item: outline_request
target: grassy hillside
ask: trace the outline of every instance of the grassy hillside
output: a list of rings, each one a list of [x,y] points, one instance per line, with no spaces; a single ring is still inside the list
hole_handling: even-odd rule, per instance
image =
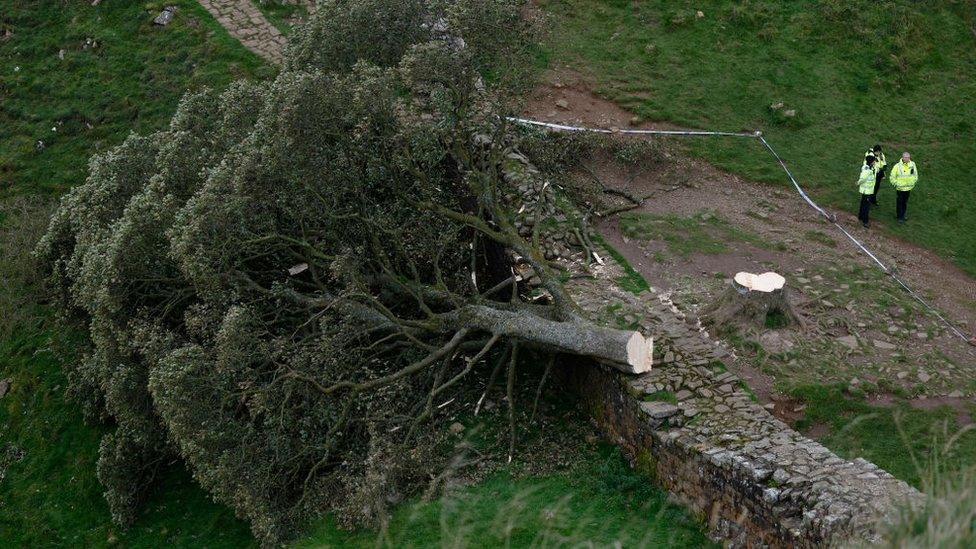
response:
[[[232,39],[194,0],[144,2],[129,0],[113,0],[92,8],[91,2],[50,0],[0,0],[0,128],[4,128],[0,145],[0,196],[23,192],[57,193],[84,180],[89,155],[119,143],[131,131],[145,133],[166,125],[180,97],[188,88],[223,86],[237,78],[271,75],[274,71]],[[162,28],[151,23],[164,5],[175,5],[180,8],[171,24]]]
[[[918,163],[920,180],[909,205],[909,224],[894,225],[894,191],[886,182],[880,194],[881,208],[871,213],[898,236],[938,251],[976,275],[976,216],[970,206],[976,199],[976,101],[976,3],[960,0],[944,0],[921,3],[904,0],[700,1],[540,0],[541,9],[555,17],[548,53],[554,67],[568,66],[593,78],[598,92],[648,120],[667,120],[686,126],[730,130],[761,129],[793,168],[799,180],[830,205],[855,212],[858,199],[855,182],[864,151],[876,142],[885,145],[890,164],[906,149]],[[721,167],[761,181],[786,184],[785,176],[755,141],[699,139],[690,144],[693,151]],[[794,118],[782,114],[795,109]]]
[[[167,1],[181,8],[172,24],[162,28],[151,24],[162,3],[115,0],[93,7],[87,2],[0,0],[0,182],[0,306],[0,378],[12,381],[10,391],[0,402],[0,546],[103,546],[118,542],[130,547],[155,547],[164,542],[180,546],[240,547],[253,543],[246,524],[235,519],[231,511],[210,501],[177,463],[159,481],[167,488],[148,503],[146,515],[128,532],[120,532],[113,526],[94,471],[101,429],[85,425],[77,406],[65,399],[66,381],[50,344],[51,337],[67,337],[49,332],[46,310],[31,303],[37,292],[25,268],[28,227],[34,236],[43,228],[43,220],[26,223],[24,211],[10,195],[40,194],[49,198],[84,180],[90,155],[119,143],[130,131],[147,132],[166,126],[180,96],[189,88],[224,85],[237,78],[267,76],[274,72],[227,35],[195,1]]]

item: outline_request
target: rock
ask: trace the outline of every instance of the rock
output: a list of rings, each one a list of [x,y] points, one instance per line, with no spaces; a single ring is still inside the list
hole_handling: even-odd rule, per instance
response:
[[[640,403],[641,410],[650,416],[654,419],[661,420],[678,414],[680,411],[678,407],[666,402],[652,401],[654,402],[644,402]]]
[[[950,398],[961,398],[965,395],[959,390],[955,390],[946,395]]]
[[[4,379],[0,381],[0,398],[3,398],[7,394],[9,390],[12,382],[8,379]]]
[[[569,105],[567,100],[563,99],[560,99],[555,102],[556,106],[561,109],[565,110],[569,110]]]
[[[899,318],[905,315],[907,311],[903,307],[897,306],[892,306],[887,309],[888,315],[894,318]]]
[[[705,15],[704,15],[703,11],[699,10],[697,11],[696,12],[696,18],[704,18]]]
[[[789,351],[793,348],[793,342],[781,336],[775,332],[768,332],[761,335],[759,339],[760,345],[770,354],[780,354]]]
[[[923,383],[927,383],[931,378],[931,376],[925,372],[920,370],[917,374],[917,376],[918,380]]]
[[[860,385],[861,381],[856,377],[855,377],[850,380],[849,385],[852,387],[856,387]]]
[[[837,342],[852,350],[857,349],[858,345],[857,338],[852,335],[847,335],[849,336],[838,337]]]
[[[796,116],[797,112],[795,109],[788,109],[790,110],[785,110],[783,113],[784,117],[788,118],[792,118]]]
[[[641,122],[641,118],[638,116],[634,116],[629,119],[629,125],[634,126],[638,126]]]
[[[781,102],[776,102],[778,103],[771,104],[770,107],[771,110],[778,110],[783,108],[785,103]]]
[[[886,350],[892,350],[897,349],[895,345],[882,340],[874,339],[873,344],[876,348]]]
[[[907,378],[909,374],[907,371],[901,371],[896,374],[896,377],[900,380]]]
[[[768,410],[771,411],[775,410],[775,403],[772,402],[765,404],[763,407]]]
[[[456,435],[461,433],[465,430],[465,426],[458,422],[453,422],[449,427],[450,433]]]
[[[679,401],[683,401],[688,399],[692,397],[692,392],[686,389],[683,389],[677,393],[674,397]]]
[[[779,468],[774,471],[772,476],[773,480],[779,484],[783,484],[787,482],[790,477],[788,473],[782,468]]]
[[[153,21],[154,25],[164,26],[168,25],[173,19],[174,15],[178,8],[174,6],[166,6],[163,10]]]
[[[718,404],[720,405],[715,406],[714,411],[721,414],[726,413],[730,411],[729,407],[723,404]]]

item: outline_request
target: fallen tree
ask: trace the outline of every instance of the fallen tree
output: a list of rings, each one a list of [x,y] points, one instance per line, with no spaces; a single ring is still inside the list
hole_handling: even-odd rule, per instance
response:
[[[443,3],[363,1],[323,3],[311,23],[298,32],[285,69],[271,83],[239,82],[221,92],[206,90],[185,96],[168,129],[145,137],[132,135],[116,148],[93,159],[88,180],[65,197],[37,251],[66,317],[79,319],[90,333],[91,351],[80,364],[69,365],[70,391],[89,415],[115,425],[102,442],[98,471],[116,521],[131,523],[160,466],[175,456],[185,461],[201,485],[248,520],[266,544],[288,537],[304,517],[335,509],[343,519],[375,519],[392,494],[429,476],[438,429],[425,428],[449,399],[476,375],[487,374],[488,390],[503,367],[510,407],[520,347],[591,357],[633,373],[650,368],[651,343],[638,333],[597,326],[582,316],[544,253],[516,230],[517,190],[506,184],[502,166],[518,147],[518,137],[503,119],[504,91],[484,84],[479,74],[511,60],[522,23],[516,3],[487,0]],[[528,300],[513,271],[515,257],[530,264],[548,299]],[[497,28],[509,28],[508,42],[499,40]]]

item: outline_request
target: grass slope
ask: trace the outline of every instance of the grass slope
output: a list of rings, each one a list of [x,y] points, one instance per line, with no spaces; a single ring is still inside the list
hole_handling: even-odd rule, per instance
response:
[[[909,224],[894,226],[894,189],[885,182],[880,195],[881,207],[872,214],[898,236],[931,248],[976,275],[976,217],[967,206],[975,201],[976,105],[976,3],[944,0],[920,4],[906,0],[754,0],[646,1],[540,0],[541,9],[555,17],[548,55],[554,67],[568,66],[592,77],[599,92],[646,119],[667,120],[686,126],[730,130],[762,129],[803,183],[830,204],[854,212],[858,200],[855,182],[864,151],[876,142],[884,144],[891,165],[904,149],[913,152],[921,179],[909,203]],[[756,141],[700,139],[691,142],[692,151],[721,167],[763,182],[787,183],[783,173]],[[796,109],[795,117],[785,117],[783,111]]]
[[[238,78],[270,75],[274,71],[230,37],[194,0],[141,3],[133,0],[113,0],[93,8],[89,2],[49,0],[0,0],[0,124],[5,138],[0,139],[0,195],[25,192],[59,193],[85,179],[89,155],[117,144],[131,131],[145,134],[166,125],[183,93],[188,89],[210,86],[221,87]],[[152,19],[165,4],[180,7],[172,23],[164,28],[152,24]]]
[[[932,488],[937,475],[953,474],[976,467],[976,431],[971,429],[960,430],[954,410],[946,406],[929,409],[915,409],[902,402],[893,407],[870,406],[862,396],[848,396],[842,385],[828,386],[803,386],[792,391],[791,395],[807,404],[803,417],[795,426],[802,431],[816,425],[828,426],[828,431],[820,440],[825,446],[847,458],[863,457],[918,488],[925,490]],[[976,412],[976,405],[969,411]]]
[[[679,507],[667,502],[666,494],[652,485],[646,476],[629,468],[617,449],[602,445],[593,449],[568,471],[541,477],[513,478],[506,470],[476,485],[463,488],[434,502],[414,502],[399,506],[391,519],[388,531],[380,534],[372,531],[343,532],[327,521],[297,543],[296,547],[538,547],[559,546],[716,547],[703,533],[700,524]]]

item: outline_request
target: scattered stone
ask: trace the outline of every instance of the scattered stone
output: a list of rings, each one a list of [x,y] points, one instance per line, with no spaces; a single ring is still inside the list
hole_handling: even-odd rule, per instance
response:
[[[0,398],[3,398],[8,392],[12,382],[8,379],[0,380]]]
[[[959,390],[955,390],[946,395],[950,398],[961,398],[965,395]]]
[[[629,125],[634,126],[638,126],[641,122],[641,118],[638,116],[632,116],[629,121]]]
[[[795,109],[788,109],[790,110],[785,110],[783,113],[784,117],[788,118],[792,118],[796,116],[797,112]]]
[[[793,342],[783,337],[779,334],[775,332],[768,332],[761,335],[759,339],[760,345],[770,354],[781,354],[790,351],[794,346]]]
[[[168,25],[173,19],[174,15],[178,8],[175,6],[166,6],[162,11],[153,21],[154,25],[164,26]]]
[[[688,399],[693,396],[692,392],[686,389],[683,389],[677,393],[674,397],[679,401],[683,401]]]
[[[561,109],[565,110],[569,110],[569,104],[567,100],[563,99],[560,99],[555,102],[556,106]]]
[[[853,335],[837,337],[837,342],[852,350],[857,349],[858,345],[857,338]]]
[[[770,411],[776,410],[775,409],[775,403],[771,402],[769,403],[764,405],[764,408]]]
[[[704,18],[704,14],[703,11],[699,10],[697,11],[696,12],[696,18]]]
[[[895,345],[882,340],[874,339],[873,344],[876,348],[886,350],[892,350],[897,349]]]
[[[714,411],[721,414],[726,413],[730,411],[729,407],[723,404],[718,404],[720,405],[715,406]]]
[[[449,430],[451,434],[457,435],[461,433],[465,430],[465,426],[458,422],[454,422],[449,426]]]
[[[770,107],[771,110],[778,110],[783,108],[785,103],[781,102],[776,102],[778,103],[771,104]]]
[[[896,377],[900,380],[902,380],[908,377],[909,373],[910,372],[905,371],[901,371],[896,374]]]
[[[899,318],[905,315],[907,311],[903,307],[897,306],[892,306],[887,309],[888,315],[894,318]]]
[[[927,382],[931,379],[930,375],[923,371],[919,371],[917,375],[918,380],[923,383]]]
[[[642,402],[640,405],[642,411],[650,416],[654,419],[661,420],[678,414],[680,411],[678,407],[669,403],[655,401],[653,402]]]

